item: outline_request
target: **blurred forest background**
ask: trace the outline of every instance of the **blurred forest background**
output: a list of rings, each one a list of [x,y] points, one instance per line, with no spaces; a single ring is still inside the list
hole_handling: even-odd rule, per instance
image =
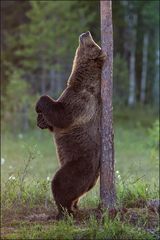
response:
[[[2,102],[2,130],[14,132],[24,132],[36,127],[36,116],[34,112],[35,103],[41,94],[48,94],[56,99],[65,87],[67,80],[69,76],[75,51],[78,45],[78,36],[83,32],[90,30],[95,40],[100,44],[100,16],[99,1],[11,1],[1,1],[2,13],[2,24],[1,37],[2,55],[1,76],[2,86],[1,90]],[[158,113],[159,95],[159,1],[150,0],[138,1],[125,1],[113,1],[114,58],[114,72],[113,76],[114,86],[114,94],[113,98],[114,110],[119,112],[121,116],[123,111],[132,111],[136,113],[137,108],[141,109],[139,112],[150,109],[150,115]],[[145,119],[147,117],[144,111]]]
[[[119,221],[106,223],[103,234],[101,223],[95,223],[94,219],[81,221],[77,233],[77,226],[63,224],[46,226],[46,222],[25,220],[34,214],[51,214],[55,215],[57,210],[50,189],[50,184],[53,175],[59,167],[56,155],[56,151],[50,131],[42,131],[36,125],[35,105],[41,94],[48,94],[57,99],[65,87],[71,71],[72,63],[80,34],[88,30],[92,33],[94,40],[100,44],[100,6],[99,1],[54,1],[2,0],[1,5],[1,55],[2,59],[1,66],[1,139],[1,173],[2,187],[1,196],[2,218],[2,234],[8,239],[52,239],[54,235],[59,239],[73,239],[70,235],[78,233],[76,239],[82,239],[81,235],[89,231],[93,237],[85,237],[84,239],[145,239],[157,239],[158,213],[148,212],[146,205],[148,200],[159,199],[159,121],[158,117],[159,105],[159,0],[140,0],[136,1],[126,0],[112,0],[113,18],[114,61],[113,66],[113,115],[115,135],[115,175],[118,206],[132,210],[126,223]],[[84,210],[84,216],[92,216],[86,209],[96,208],[99,204],[99,182],[80,202],[80,209]],[[134,217],[133,225],[128,228],[133,210],[138,214],[138,219]],[[150,232],[148,238],[140,229]],[[102,234],[106,237],[95,238],[95,234]]]

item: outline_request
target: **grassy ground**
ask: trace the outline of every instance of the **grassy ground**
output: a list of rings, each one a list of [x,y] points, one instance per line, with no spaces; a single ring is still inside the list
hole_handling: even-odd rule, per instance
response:
[[[148,206],[149,199],[158,199],[158,161],[155,156],[151,142],[149,129],[154,121],[153,117],[147,117],[140,112],[136,114],[128,111],[122,113],[124,114],[115,113],[115,143],[116,175],[117,197],[117,205],[120,210],[114,219],[108,218],[108,214],[100,211],[97,207],[99,204],[99,183],[80,201],[80,211],[76,213],[74,220],[67,216],[65,221],[56,222],[55,217],[57,212],[56,207],[52,199],[50,188],[50,181],[58,166],[55,147],[50,133],[43,131],[36,130],[25,134],[19,133],[14,137],[10,134],[3,135],[1,150],[1,165],[2,172],[1,176],[2,184],[2,238],[5,239],[134,239],[158,239],[158,214],[156,209]]]

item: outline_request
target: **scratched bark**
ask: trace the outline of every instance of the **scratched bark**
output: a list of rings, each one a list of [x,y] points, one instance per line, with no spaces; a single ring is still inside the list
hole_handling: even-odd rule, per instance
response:
[[[112,88],[113,82],[112,84],[113,54],[113,41],[112,18],[112,1],[106,1],[100,0],[101,14],[101,42],[103,51],[107,54],[107,58],[103,67],[102,73],[101,88],[102,107],[101,126],[101,136],[102,140],[101,145],[101,157],[100,180],[100,194],[102,206],[104,208],[112,209],[115,205],[115,187],[114,164],[114,135],[113,130],[112,107]]]

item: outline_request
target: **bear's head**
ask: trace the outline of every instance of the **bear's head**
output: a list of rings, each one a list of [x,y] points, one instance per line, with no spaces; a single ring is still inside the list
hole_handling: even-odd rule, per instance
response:
[[[79,61],[85,63],[83,62],[88,63],[92,60],[96,61],[103,65],[104,60],[106,59],[106,55],[102,52],[102,50],[96,43],[93,39],[90,32],[88,30],[88,32],[81,34],[79,38],[79,46],[76,53],[76,61],[79,62]]]
[[[87,88],[94,88],[94,92],[96,93],[99,91],[99,87],[100,81],[97,80],[101,79],[102,66],[106,58],[105,54],[102,50],[96,43],[93,39],[89,31],[88,32],[81,34],[79,38],[79,45],[76,51],[75,57],[73,62],[72,71],[69,79],[68,84],[74,86],[77,91],[80,89]]]

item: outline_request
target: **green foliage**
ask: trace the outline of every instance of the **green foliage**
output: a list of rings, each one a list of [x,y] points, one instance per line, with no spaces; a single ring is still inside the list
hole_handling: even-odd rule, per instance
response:
[[[159,22],[159,1],[154,1],[150,0],[148,1],[143,1],[143,3],[141,4],[143,4],[141,13],[143,18],[143,23],[146,31],[147,30],[152,30],[153,24],[156,28],[158,26]]]
[[[154,187],[145,182],[143,182],[143,175],[142,178],[140,177],[136,179],[132,178],[134,177],[129,177],[128,179],[124,178],[125,179],[118,177],[117,182],[117,199],[119,206],[130,208],[135,207],[144,207],[147,200],[151,199],[155,199],[158,198],[158,186],[156,186]]]
[[[153,125],[152,128],[149,129],[149,136],[150,146],[158,150],[159,144],[159,120],[156,120]]]
[[[32,148],[28,150],[28,157],[26,161],[24,162],[23,160],[23,166],[19,170],[17,169],[14,171],[10,172],[7,181],[4,183],[1,197],[2,201],[2,205],[3,209],[8,208],[23,208],[23,206],[25,206],[31,208],[36,204],[45,204],[45,201],[50,198],[49,197],[49,191],[48,193],[49,185],[49,180],[45,179],[29,179],[30,167],[31,162],[39,155],[36,147],[32,147]]]
[[[14,70],[10,75],[10,82],[7,89],[6,94],[9,100],[9,102],[12,100],[13,100],[13,103],[10,103],[11,104],[11,109],[13,109],[17,107],[17,110],[20,109],[21,104],[23,105],[28,99],[27,93],[28,89],[28,85],[27,84],[22,78],[22,73],[18,70]],[[18,106],[15,106],[14,101],[17,102]]]
[[[5,123],[7,123],[11,125],[11,127],[15,128],[19,126],[21,120],[21,116],[18,113],[22,111],[24,105],[28,99],[28,95],[27,90],[28,92],[28,86],[27,82],[23,81],[23,80],[21,77],[21,73],[18,71],[14,71],[10,76],[10,80],[6,90],[6,94],[5,98],[2,99],[3,109],[3,113],[2,113],[4,120]]]
[[[21,211],[24,207],[28,208],[32,208],[36,206],[37,204],[45,206],[45,202],[51,202],[50,195],[48,190],[50,189],[49,182],[49,181],[41,179],[33,180],[29,180],[27,177],[23,183],[16,174],[15,175],[11,175],[6,183],[5,182],[4,189],[5,189],[2,193],[1,197],[3,210],[6,209],[15,209],[19,208]]]
[[[18,130],[20,125],[21,130],[27,129],[36,125],[35,120],[34,106],[39,94],[46,93],[56,97],[62,92],[71,69],[72,60],[78,43],[78,35],[85,31],[90,30],[96,40],[100,45],[100,7],[98,1],[34,1],[9,1],[6,3],[2,3],[2,77],[2,103],[3,108],[2,115],[4,124],[3,127]],[[125,21],[125,17],[132,16],[132,11],[136,13],[138,17],[137,32],[136,57],[136,84],[137,106],[139,100],[140,90],[140,84],[142,68],[142,61],[143,35],[145,31],[149,31],[150,46],[148,50],[148,64],[146,94],[146,103],[152,103],[154,98],[154,106],[158,103],[156,100],[158,95],[154,94],[157,89],[153,80],[156,72],[155,65],[156,50],[158,35],[159,16],[158,12],[159,8],[159,2],[150,0],[148,1],[125,1],[113,2],[114,57],[113,84],[114,88],[113,97],[114,107],[126,106],[129,88],[129,78],[128,74],[129,56],[125,57],[124,46],[128,47],[124,36],[127,29],[127,25]],[[9,109],[16,108],[17,114],[11,114]],[[24,93],[21,99],[18,91]],[[10,95],[12,100],[8,100],[6,94]],[[15,86],[15,77],[17,82]],[[11,90],[13,85],[12,94]],[[11,83],[13,79],[14,83]]]
[[[110,239],[118,240],[123,239],[123,240],[134,239],[132,240],[136,239],[143,240],[143,239],[150,240],[155,238],[153,237],[149,234],[139,228],[133,227],[132,226],[128,224],[122,223],[117,219],[116,219],[113,221],[109,220],[107,216],[105,222],[104,227],[104,231],[103,229],[101,233],[99,233],[100,236],[96,239],[102,239],[107,237]]]
[[[160,132],[159,125],[159,120],[156,120],[153,125],[152,128],[149,129],[149,138],[148,143],[151,149],[151,157],[158,165],[159,157],[159,130]]]
[[[5,96],[2,96],[2,123],[3,127],[2,131],[7,129],[13,132],[17,129],[22,130],[23,130],[25,122],[27,121],[28,122],[26,123],[31,125],[34,120],[35,122],[35,112],[33,115],[34,104],[35,106],[35,100],[37,97],[30,94],[31,90],[29,89],[31,88],[29,83],[28,82],[24,80],[24,73],[17,69],[15,69],[10,72],[9,81],[8,86],[7,84],[6,92]]]
[[[65,1],[57,2],[59,1],[52,2],[54,1],[49,2],[41,1],[40,2],[30,1],[31,7],[30,11],[27,12],[27,16],[29,20],[29,24],[24,24],[20,29],[20,37],[23,48],[16,51],[16,55],[23,57],[23,61],[24,67],[26,67],[30,70],[39,68],[48,71],[52,67],[54,63],[55,67],[57,63],[62,62],[61,59],[68,56],[68,50],[72,56],[77,44],[77,36],[83,31],[87,30],[87,26],[93,19],[94,13],[84,17],[87,8],[79,4],[79,7],[75,13],[75,9],[78,5],[78,1]],[[82,20],[80,25],[76,20],[80,18]],[[69,13],[72,12],[72,14]]]
[[[155,110],[150,107],[152,106],[146,106],[144,109],[144,106],[139,105],[138,104],[136,108],[130,108],[125,106],[121,106],[124,108],[119,108],[119,106],[115,104],[114,105],[114,110],[113,115],[114,113],[114,119],[115,123],[120,125],[123,126],[135,127],[136,128],[141,127],[141,130],[147,128],[151,127],[153,122],[155,121],[157,117],[154,111]]]

